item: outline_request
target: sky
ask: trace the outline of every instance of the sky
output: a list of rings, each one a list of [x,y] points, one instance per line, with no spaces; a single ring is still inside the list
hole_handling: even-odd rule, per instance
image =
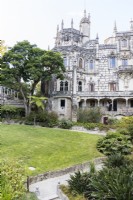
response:
[[[32,44],[35,44],[39,47],[47,50],[49,45],[51,50],[54,46],[57,26],[62,27],[60,25],[63,18],[64,22],[64,28],[69,28],[71,23],[72,17],[74,21],[74,28],[79,29],[79,22],[83,16],[84,8],[91,16],[91,39],[95,39],[97,32],[99,36],[100,42],[102,44],[107,37],[112,36],[113,32],[114,22],[116,21],[118,31],[125,31],[130,29],[130,23],[131,17],[133,20],[133,0],[0,0],[0,39],[5,41],[5,42],[8,47],[12,47],[15,43],[20,41],[27,40]]]

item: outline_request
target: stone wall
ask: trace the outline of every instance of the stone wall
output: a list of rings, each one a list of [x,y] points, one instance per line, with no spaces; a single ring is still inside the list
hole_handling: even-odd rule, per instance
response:
[[[70,167],[60,170],[54,171],[50,171],[43,174],[40,174],[36,176],[29,177],[29,184],[31,184],[41,181],[51,178],[52,178],[64,175],[69,173],[73,173],[73,172],[81,170],[83,171],[88,169],[89,171],[90,161],[77,165],[73,165],[75,166]],[[103,160],[107,159],[104,157],[100,157],[102,158],[96,158],[94,161],[95,166],[101,164],[102,164]]]

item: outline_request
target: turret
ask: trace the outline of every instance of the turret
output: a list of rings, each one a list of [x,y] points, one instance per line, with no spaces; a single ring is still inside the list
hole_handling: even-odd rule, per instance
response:
[[[86,10],[84,10],[84,17],[81,19],[80,24],[81,32],[83,35],[83,43],[87,42],[90,38],[90,13],[87,18],[86,14]]]

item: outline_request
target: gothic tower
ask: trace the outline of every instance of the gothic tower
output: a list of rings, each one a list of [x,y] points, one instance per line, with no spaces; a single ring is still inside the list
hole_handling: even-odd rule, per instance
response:
[[[90,13],[87,18],[86,14],[86,10],[84,10],[84,17],[81,19],[80,24],[80,30],[83,35],[83,39],[82,40],[83,44],[89,40],[90,40]]]

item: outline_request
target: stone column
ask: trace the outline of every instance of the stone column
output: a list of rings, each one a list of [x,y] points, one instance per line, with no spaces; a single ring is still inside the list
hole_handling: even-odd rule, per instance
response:
[[[84,99],[84,106],[82,107],[86,108],[86,99]]]
[[[73,78],[72,93],[72,121],[75,121],[76,123],[77,119],[77,110],[78,106],[76,93],[77,91],[76,87],[77,89],[77,61],[76,52],[73,58]]]
[[[128,109],[129,107],[128,103],[128,99],[126,99],[126,111],[128,115]]]
[[[112,112],[114,109],[113,110],[114,105],[114,99],[112,99]]]
[[[97,98],[98,102],[98,108],[100,105],[100,100],[98,99]]]

